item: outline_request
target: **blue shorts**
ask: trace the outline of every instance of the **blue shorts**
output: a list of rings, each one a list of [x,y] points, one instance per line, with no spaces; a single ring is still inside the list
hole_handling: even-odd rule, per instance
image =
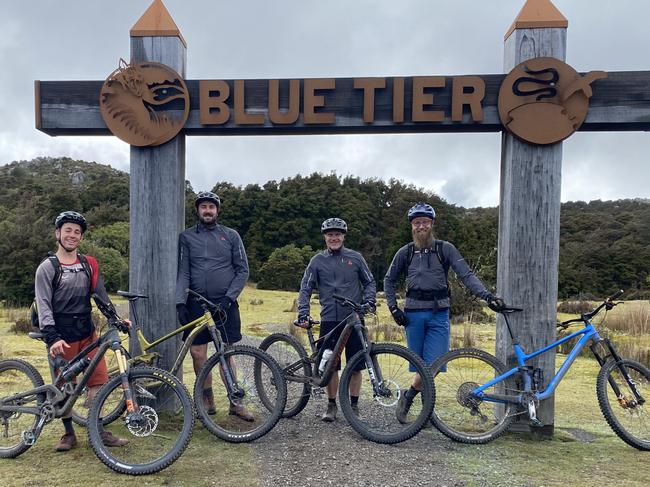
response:
[[[434,312],[433,310],[413,311],[406,311],[407,321],[406,330],[408,348],[414,352],[425,361],[425,363],[429,366],[439,357],[449,350],[450,338],[450,332],[449,309],[445,308]],[[414,372],[413,368],[409,368],[411,372]]]

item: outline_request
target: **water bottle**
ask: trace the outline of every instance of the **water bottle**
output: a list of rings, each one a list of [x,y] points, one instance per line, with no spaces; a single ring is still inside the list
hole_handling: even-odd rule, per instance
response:
[[[318,369],[321,374],[324,372],[326,366],[334,352],[330,349],[326,349],[323,353],[320,364],[319,365],[319,369]]]
[[[63,380],[67,382],[71,380],[88,367],[91,361],[90,357],[85,357],[71,366],[64,370],[62,376]]]

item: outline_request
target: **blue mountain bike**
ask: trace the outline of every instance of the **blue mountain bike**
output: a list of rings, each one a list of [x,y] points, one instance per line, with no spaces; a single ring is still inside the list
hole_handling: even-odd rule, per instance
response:
[[[623,441],[640,450],[650,451],[650,416],[644,405],[649,394],[650,370],[640,362],[621,358],[608,338],[602,338],[590,320],[602,310],[611,310],[617,303],[613,302],[624,292],[619,291],[590,312],[584,313],[579,317],[557,324],[564,329],[575,323],[585,324],[583,328],[529,354],[525,353],[515,337],[507,318],[508,314],[523,310],[506,306],[502,311],[511,338],[518,366],[509,370],[494,356],[484,351],[471,348],[453,350],[440,357],[432,366],[436,390],[436,402],[431,422],[445,435],[458,442],[477,444],[487,443],[507,431],[516,415],[527,413],[532,424],[541,424],[537,418],[536,409],[540,401],[550,397],[584,346],[591,341],[590,348],[601,367],[596,388],[599,406],[609,425]],[[531,359],[551,350],[568,341],[580,337],[560,368],[545,387],[542,371],[527,364]]]

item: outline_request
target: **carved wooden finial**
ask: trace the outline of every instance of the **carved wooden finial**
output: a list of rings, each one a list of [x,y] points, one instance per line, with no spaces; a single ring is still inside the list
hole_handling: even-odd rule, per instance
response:
[[[527,0],[511,26],[504,36],[504,40],[508,38],[515,29],[550,28],[564,28],[568,27],[568,21],[550,0]]]
[[[154,0],[149,7],[132,28],[130,32],[131,37],[175,36],[179,37],[182,43],[187,47],[187,45],[177,26],[161,0]]]

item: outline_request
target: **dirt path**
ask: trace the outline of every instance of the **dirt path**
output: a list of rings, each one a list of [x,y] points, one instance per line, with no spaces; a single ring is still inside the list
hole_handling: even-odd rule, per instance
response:
[[[294,418],[284,419],[265,437],[252,443],[261,468],[261,485],[274,487],[285,486],[410,486],[461,486],[465,484],[455,479],[440,459],[435,458],[437,449],[449,448],[449,441],[430,429],[405,442],[395,445],[382,445],[366,441],[350,427],[339,409],[337,421],[333,423],[325,423],[319,418],[326,406],[326,399],[312,398],[306,409]]]

